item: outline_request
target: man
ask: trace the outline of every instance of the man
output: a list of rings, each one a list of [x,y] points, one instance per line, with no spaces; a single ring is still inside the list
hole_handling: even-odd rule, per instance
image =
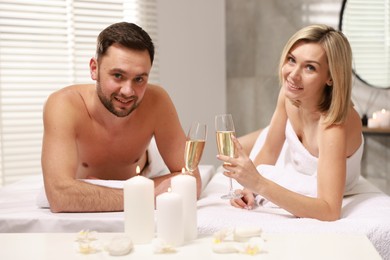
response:
[[[170,178],[180,173],[184,163],[185,135],[180,123],[174,106],[168,94],[161,87],[148,84],[148,78],[154,58],[154,46],[148,34],[135,24],[120,22],[112,25],[103,30],[98,37],[96,56],[90,60],[90,74],[96,84],[69,86],[50,95],[44,107],[44,132],[42,152],[42,166],[46,193],[52,212],[78,212],[119,211],[123,210],[123,190],[110,188],[87,183],[79,179],[94,178],[108,180],[126,180],[136,175],[136,165],[142,170],[147,167],[147,148],[153,136],[163,160],[172,173],[154,178],[156,196],[170,187]],[[200,193],[201,181],[198,172],[196,173],[198,197]]]

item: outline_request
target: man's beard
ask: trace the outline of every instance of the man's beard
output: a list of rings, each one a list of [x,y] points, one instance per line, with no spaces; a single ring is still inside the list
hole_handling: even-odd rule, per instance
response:
[[[118,117],[125,117],[129,115],[139,106],[138,97],[136,96],[132,96],[133,100],[133,104],[130,108],[125,110],[125,109],[116,110],[113,105],[112,100],[112,99],[116,98],[112,94],[111,99],[105,96],[102,91],[101,88],[100,84],[97,80],[96,84],[97,86],[97,93],[99,98],[101,102],[107,109],[109,111],[113,114]]]

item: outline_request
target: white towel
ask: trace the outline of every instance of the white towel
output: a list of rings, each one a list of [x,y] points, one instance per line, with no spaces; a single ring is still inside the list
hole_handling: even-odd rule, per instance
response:
[[[146,177],[149,178],[153,178],[159,176],[165,175],[170,173],[169,169],[168,168],[165,164],[158,150],[155,140],[154,136],[151,140],[151,141],[147,150],[148,154],[148,167],[147,167],[143,170],[141,174]]]
[[[257,166],[257,170],[266,178],[271,180],[280,185],[292,191],[308,196],[313,197],[317,197],[317,172],[318,158],[310,154],[300,141],[292,127],[290,122],[288,119],[285,130],[286,139],[279,157],[275,165],[261,165]],[[352,156],[347,159],[347,169],[345,191],[345,195],[349,195],[359,193],[357,184],[360,176],[360,168],[364,142],[363,135],[362,138],[362,143],[357,151]],[[250,154],[250,158],[253,160],[260,150],[265,141],[269,129],[267,126],[261,133],[257,139],[253,148]],[[263,206],[277,207],[274,204],[270,203],[261,197],[257,197],[257,201],[261,202]]]
[[[148,166],[141,173],[144,177],[152,178],[170,173],[161,156],[160,155],[154,138],[152,138],[148,148]],[[124,181],[114,180],[85,179],[81,179],[82,181],[90,183],[96,185],[104,186],[114,188],[123,189]],[[36,201],[38,207],[45,208],[49,208],[50,206],[47,199],[44,188],[43,186],[37,196]]]
[[[170,173],[169,169],[165,164],[159,152],[154,138],[153,138],[148,148],[148,167],[141,172],[142,175],[148,178],[152,179],[156,177],[165,175]],[[202,187],[201,190],[203,191],[215,173],[215,168],[210,165],[199,165],[199,171],[202,183]],[[89,179],[81,179],[81,181],[87,182],[96,185],[104,186],[112,188],[123,189],[124,181],[118,180],[111,180]],[[49,208],[50,206],[47,199],[44,187],[42,186],[36,198],[36,203],[38,207],[43,208]]]

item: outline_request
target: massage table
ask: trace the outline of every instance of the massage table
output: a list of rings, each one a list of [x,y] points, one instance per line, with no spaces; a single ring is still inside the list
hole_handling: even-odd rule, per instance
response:
[[[223,170],[209,165],[201,165],[200,170],[203,182],[203,186],[201,196],[197,203],[198,235],[209,235],[224,228],[230,228],[248,226],[260,227],[265,233],[315,234],[324,234],[329,233],[366,235],[383,259],[390,259],[390,197],[384,194],[362,177],[359,182],[361,193],[345,197],[343,201],[342,216],[340,220],[329,222],[306,218],[296,218],[283,209],[258,207],[251,210],[238,209],[230,206],[228,201],[219,197],[228,191],[228,179],[222,174]],[[37,196],[42,191],[43,183],[42,176],[30,176],[18,182],[0,188],[0,233],[19,233],[23,232],[40,233],[78,232],[86,229],[101,232],[124,232],[124,212],[86,213],[51,213],[48,208],[41,208],[37,206]],[[238,183],[234,182],[236,188]]]
[[[365,235],[372,243],[383,259],[390,259],[390,197],[385,194],[368,182],[365,178],[361,177],[355,187],[355,193],[344,197],[341,217],[338,221],[329,222],[306,218],[297,218],[286,211],[277,207],[268,207],[260,206],[250,210],[239,209],[230,206],[229,201],[221,199],[220,196],[228,191],[229,184],[228,178],[223,175],[223,168],[219,167],[216,171],[213,165],[199,165],[202,182],[202,190],[200,198],[197,203],[197,223],[199,236],[210,235],[222,229],[246,226],[260,227],[265,233],[286,234],[322,234],[331,233]],[[91,230],[99,232],[124,232],[124,212],[86,213],[53,213],[42,203],[43,185],[43,179],[41,175],[28,177],[15,183],[0,188],[0,232],[15,233],[43,233],[78,232],[82,230]],[[154,140],[149,147],[150,169],[148,178],[160,172],[168,172],[159,154]],[[256,154],[261,145],[261,134],[250,154]],[[233,181],[234,188],[240,188],[239,184]]]

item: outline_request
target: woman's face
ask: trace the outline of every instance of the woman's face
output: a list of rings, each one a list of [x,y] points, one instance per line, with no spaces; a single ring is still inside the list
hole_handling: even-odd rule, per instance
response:
[[[282,66],[283,86],[285,89],[285,94],[287,98],[295,101],[299,101],[302,105],[307,104],[317,106],[319,103],[323,94],[323,91],[327,84],[332,86],[332,81],[330,77],[329,69],[326,54],[322,46],[317,43],[307,42],[297,42],[291,49],[287,55],[284,65]]]

